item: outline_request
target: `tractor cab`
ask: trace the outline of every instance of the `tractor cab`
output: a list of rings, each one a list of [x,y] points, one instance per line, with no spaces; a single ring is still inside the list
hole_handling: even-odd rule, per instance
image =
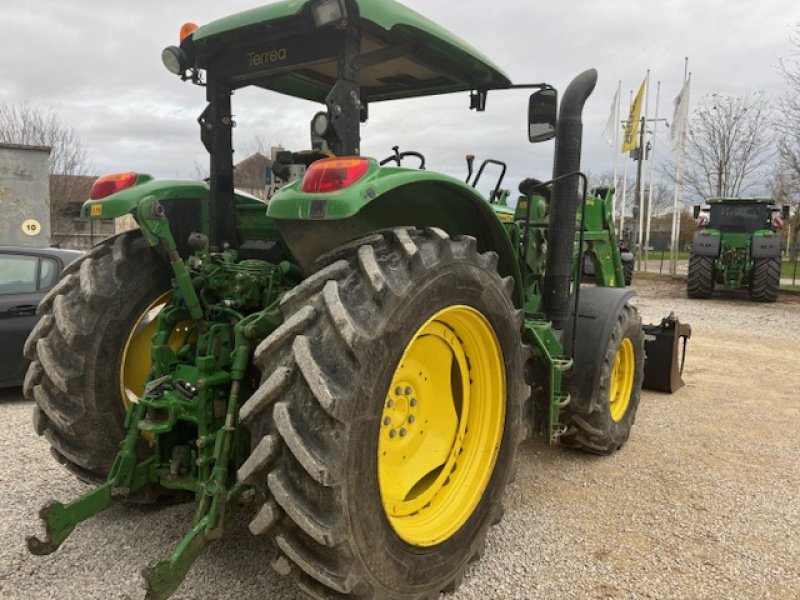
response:
[[[773,212],[780,210],[773,206],[774,202],[772,198],[766,197],[753,197],[751,198],[712,198],[708,201],[709,205],[705,219],[704,226],[718,230],[723,233],[752,234],[760,230],[773,229]]]

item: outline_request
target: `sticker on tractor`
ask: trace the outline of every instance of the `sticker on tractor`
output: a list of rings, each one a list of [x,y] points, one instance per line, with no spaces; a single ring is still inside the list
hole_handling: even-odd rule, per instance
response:
[[[33,219],[28,219],[23,222],[21,226],[22,231],[25,235],[32,236],[36,236],[40,234],[42,229],[41,224],[37,220]]]
[[[90,206],[90,215],[93,217],[101,216],[103,211],[103,207],[102,204],[95,204]]]

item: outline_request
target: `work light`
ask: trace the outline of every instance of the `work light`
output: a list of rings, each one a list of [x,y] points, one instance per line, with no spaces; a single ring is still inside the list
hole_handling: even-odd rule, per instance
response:
[[[169,46],[163,50],[161,55],[162,61],[167,70],[173,74],[180,75],[186,71],[188,67],[188,58],[183,50],[175,46]]]

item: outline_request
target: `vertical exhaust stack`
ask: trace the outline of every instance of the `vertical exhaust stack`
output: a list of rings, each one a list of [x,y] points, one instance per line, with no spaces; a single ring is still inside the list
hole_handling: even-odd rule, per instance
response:
[[[555,329],[563,329],[570,312],[569,301],[570,287],[573,265],[573,255],[576,215],[580,200],[579,194],[580,180],[576,175],[554,182],[550,206],[549,249],[543,288],[543,306]],[[560,106],[555,147],[554,178],[580,170],[582,134],[582,111],[586,101],[596,85],[598,75],[596,69],[590,69],[578,75],[566,88]]]

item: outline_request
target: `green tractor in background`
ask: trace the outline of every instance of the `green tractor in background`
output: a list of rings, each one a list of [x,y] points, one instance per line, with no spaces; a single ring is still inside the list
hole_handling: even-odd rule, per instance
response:
[[[585,71],[568,84],[556,119],[556,91],[547,84],[517,85],[480,53],[425,18],[391,0],[287,0],[183,30],[181,44],[164,49],[163,62],[177,77],[203,86],[208,104],[199,119],[202,142],[210,154],[210,182],[157,180],[135,172],[102,177],[95,183],[84,213],[104,220],[132,213],[140,227],[102,243],[65,270],[65,276],[39,307],[41,318],[25,347],[32,362],[23,391],[34,403],[34,427],[51,443],[53,456],[94,488],[70,504],[52,503],[41,510],[47,536],[27,538],[33,554],[54,552],[78,523],[116,502],[160,503],[193,498],[197,506],[193,527],[170,556],[145,568],[147,598],[167,598],[175,591],[205,544],[220,537],[231,513],[245,506],[251,513],[250,532],[272,539],[301,588],[314,597],[430,598],[459,584],[468,563],[482,553],[487,531],[501,516],[501,499],[512,472],[518,444],[530,434],[596,454],[612,454],[626,442],[633,424],[643,382],[644,336],[602,203],[585,202],[585,178],[580,172],[582,107],[596,84],[596,71]],[[360,129],[373,102],[453,92],[470,92],[471,109],[484,110],[488,92],[519,87],[535,88],[529,104],[529,141],[557,140],[552,182],[524,181],[516,208],[508,207],[499,189],[488,199],[460,179],[402,165],[420,153],[396,151],[382,161],[360,156]],[[282,155],[274,167],[278,188],[267,205],[234,189],[232,93],[249,85],[324,104],[311,121],[311,149]],[[578,286],[584,253],[591,257],[599,286]]]
[[[703,211],[699,205],[694,207],[694,219],[700,219],[700,229],[695,233],[692,245],[687,280],[687,294],[689,298],[705,299],[711,297],[716,283],[722,285],[729,290],[748,290],[752,299],[757,301],[772,302],[777,300],[780,284],[781,262],[781,236],[776,230],[775,213],[780,211],[771,197],[717,197],[708,200],[709,208]],[[788,218],[788,206],[783,206],[784,219]]]

